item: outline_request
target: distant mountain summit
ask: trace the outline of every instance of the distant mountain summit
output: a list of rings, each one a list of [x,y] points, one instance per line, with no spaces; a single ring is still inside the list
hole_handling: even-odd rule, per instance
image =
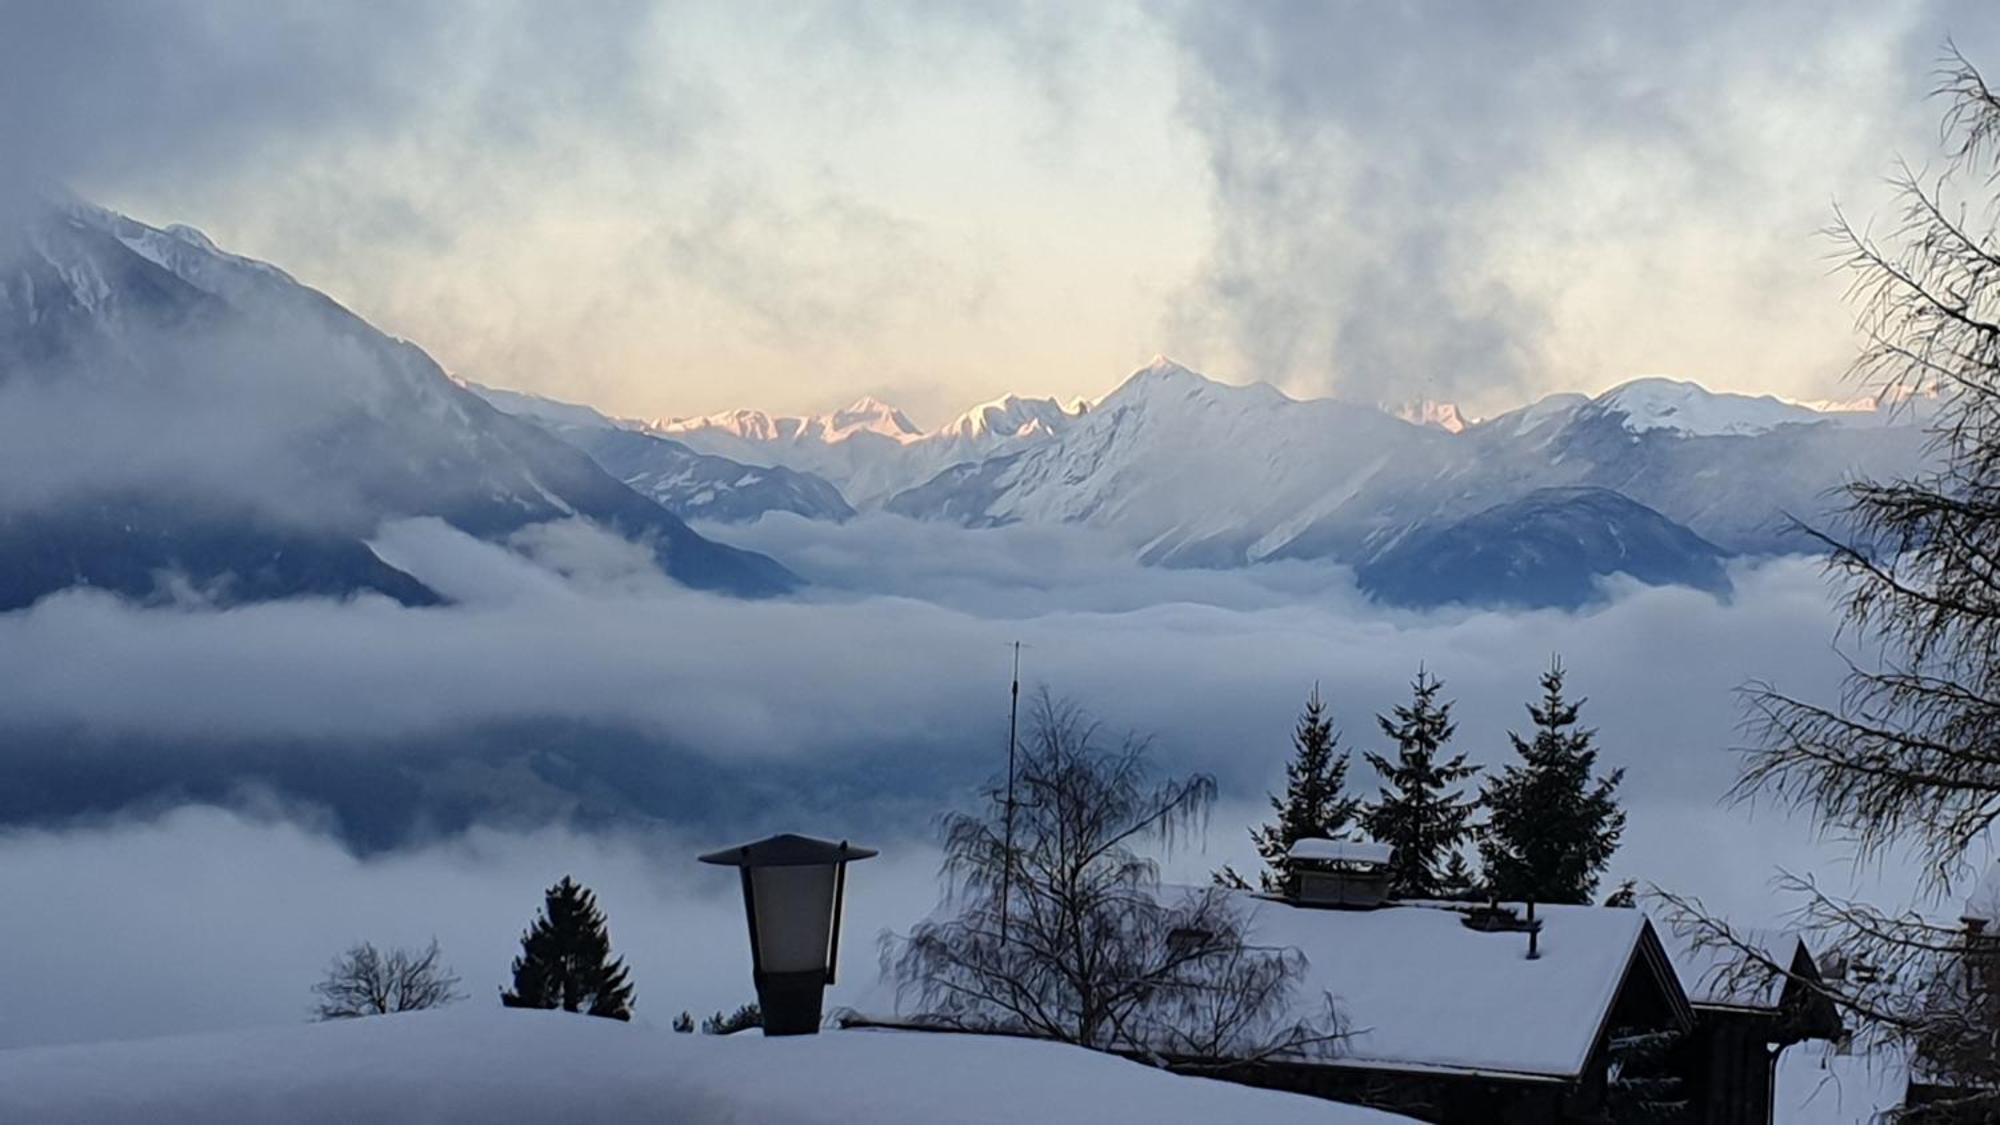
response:
[[[1750,436],[1766,433],[1785,425],[1849,424],[1864,416],[1856,412],[1825,412],[1772,397],[1712,392],[1693,382],[1649,377],[1632,380],[1598,396],[1590,406],[1595,412],[1621,417],[1623,427],[1634,434],[1662,430],[1685,436]]]
[[[816,442],[834,444],[867,434],[902,444],[920,439],[924,433],[899,409],[866,395],[845,408],[824,415],[774,416],[755,410],[739,410],[699,417],[657,420],[643,428],[662,435],[719,434],[745,441],[764,442]]]
[[[664,571],[689,586],[755,596],[790,590],[798,580],[772,559],[705,540],[664,508],[609,476],[590,457],[457,385],[415,345],[386,336],[323,294],[264,263],[226,253],[191,227],[156,228],[78,201],[62,199],[0,238],[0,446],[0,607],[9,609],[71,585],[99,586],[148,600],[187,591],[214,601],[371,591],[414,604],[437,600],[420,582],[384,563],[366,543],[383,521],[431,515],[476,536],[500,539],[531,523],[582,516],[651,546]]]
[[[716,455],[700,453],[637,422],[615,420],[587,406],[566,403],[540,396],[467,383],[468,388],[504,412],[534,421],[549,432],[590,455],[607,472],[684,519],[702,519],[732,523],[752,521],[770,512],[788,512],[809,518],[842,521],[856,514],[835,486],[818,476],[778,466],[750,466]]]
[[[1395,417],[1415,425],[1433,427],[1454,434],[1462,432],[1471,424],[1464,418],[1457,404],[1424,399],[1409,402],[1394,408],[1390,411]]]
[[[1025,398],[1011,394],[972,408],[935,433],[938,438],[976,443],[1040,435],[1054,435],[1090,409],[1088,403],[1078,400],[1067,407],[1054,398]]]
[[[1656,516],[1724,554],[1762,555],[1814,549],[1792,520],[1824,524],[1832,518],[1829,491],[1856,473],[1896,474],[1921,465],[1923,439],[1912,411],[1822,409],[1772,398],[1711,391],[1691,382],[1642,377],[1597,395],[1559,394],[1491,418],[1470,422],[1450,404],[1420,402],[1390,409],[1326,399],[1296,399],[1266,384],[1224,384],[1158,356],[1101,398],[1073,408],[1011,396],[975,408],[939,431],[897,441],[842,445],[804,427],[796,440],[718,440],[683,432],[687,444],[742,461],[811,470],[838,484],[855,506],[982,528],[1015,523],[1076,523],[1121,537],[1143,561],[1165,565],[1233,566],[1273,559],[1325,559],[1355,565],[1369,583],[1405,602],[1417,596],[1421,581],[1389,583],[1387,565],[1415,565],[1411,544],[1456,527],[1463,534],[1435,544],[1463,547],[1464,535],[1499,532],[1491,511],[1546,520],[1558,496],[1570,522],[1572,553],[1601,578],[1617,560],[1577,523],[1593,519],[1638,530]],[[1563,603],[1575,596],[1575,581],[1550,569],[1545,585],[1523,580],[1504,596],[1539,590]],[[1713,589],[1698,561],[1689,561],[1684,581]],[[1639,577],[1673,572],[1627,560],[1621,570]],[[1613,493],[1634,507],[1620,510],[1597,493],[1575,489]],[[1441,580],[1436,600],[1464,600]],[[1567,566],[1546,543],[1549,569]],[[1532,509],[1504,508],[1538,494]],[[1415,572],[1443,574],[1433,561]]]
[[[1543,488],[1449,524],[1421,529],[1363,564],[1357,576],[1364,588],[1386,603],[1420,606],[1457,603],[1492,606],[1576,608],[1600,599],[1602,578],[1619,574],[1649,585],[1682,585],[1722,595],[1730,590],[1724,551],[1684,527],[1612,490],[1600,488]]]

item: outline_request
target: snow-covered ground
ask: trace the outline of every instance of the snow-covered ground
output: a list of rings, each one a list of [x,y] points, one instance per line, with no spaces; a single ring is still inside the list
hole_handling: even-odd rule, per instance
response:
[[[1883,1112],[1901,1104],[1906,1085],[1906,1068],[1901,1059],[1887,1054],[1840,1054],[1824,1043],[1805,1043],[1786,1049],[1778,1060],[1774,1098],[1773,1125],[1868,1125],[1878,1120]]]
[[[809,1125],[961,1122],[970,1125],[1130,1121],[1160,1125],[1254,1121],[1267,1125],[1391,1125],[1408,1119],[1314,1099],[1175,1075],[1083,1049],[1019,1039],[877,1031],[837,1031],[803,1038],[714,1037],[573,1015],[466,1005],[443,1011],[190,1037],[0,1052],[0,1122],[72,1123],[287,1122],[295,1125],[410,1122],[672,1122],[678,1125]]]

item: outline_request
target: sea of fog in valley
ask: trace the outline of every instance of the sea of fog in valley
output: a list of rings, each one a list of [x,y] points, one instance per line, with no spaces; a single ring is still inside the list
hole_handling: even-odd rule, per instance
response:
[[[872,514],[842,525],[774,515],[705,533],[779,558],[812,583],[804,595],[755,602],[695,593],[669,583],[634,546],[578,523],[543,524],[496,545],[429,519],[385,525],[372,541],[381,556],[453,599],[446,607],[408,608],[380,598],[141,608],[97,592],[69,590],[0,619],[0,765],[20,784],[0,804],[0,897],[46,908],[0,912],[0,1047],[306,1019],[312,982],[331,955],[355,940],[410,944],[438,937],[474,1003],[491,1003],[543,887],[569,872],[597,889],[637,985],[639,1018],[662,1023],[749,1000],[748,954],[734,879],[693,862],[695,852],[777,829],[849,837],[883,850],[852,877],[841,992],[873,979],[875,936],[910,922],[936,898],[935,813],[971,801],[1004,761],[1010,646],[1021,641],[1024,688],[1075,697],[1117,732],[1150,734],[1161,768],[1214,773],[1222,794],[1206,833],[1163,857],[1168,878],[1198,880],[1222,864],[1255,865],[1245,833],[1280,784],[1297,707],[1316,683],[1333,706],[1348,749],[1383,749],[1372,715],[1402,700],[1419,666],[1443,678],[1459,726],[1454,745],[1485,764],[1502,759],[1541,669],[1560,653],[1609,767],[1624,767],[1629,830],[1604,886],[1631,878],[1691,894],[1743,921],[1779,921],[1787,905],[1768,889],[1780,868],[1908,902],[1918,882],[1900,858],[1857,870],[1841,841],[1815,837],[1804,818],[1724,800],[1740,763],[1736,688],[1754,677],[1807,697],[1833,699],[1845,669],[1836,602],[1814,560],[1738,563],[1727,600],[1683,588],[1616,585],[1589,611],[1381,610],[1356,593],[1345,569],[1300,561],[1215,571],[1139,567],[1118,547],[1077,528],[964,529]],[[1358,752],[1351,782],[1373,792]]]

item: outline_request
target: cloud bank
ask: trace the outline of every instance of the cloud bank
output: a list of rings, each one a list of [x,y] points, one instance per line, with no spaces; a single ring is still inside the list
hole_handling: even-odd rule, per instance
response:
[[[0,767],[13,779],[0,816],[0,895],[27,902],[60,887],[60,911],[7,913],[0,1046],[303,1019],[312,978],[347,941],[419,943],[438,935],[477,1003],[489,1003],[542,887],[571,872],[600,890],[650,1020],[733,1005],[749,995],[735,892],[688,861],[700,849],[784,828],[880,844],[886,858],[856,873],[847,986],[866,986],[874,933],[908,924],[935,895],[931,817],[966,802],[1003,759],[1009,646],[1022,640],[1027,680],[1082,699],[1111,725],[1154,733],[1164,767],[1213,771],[1224,792],[1205,839],[1168,857],[1169,878],[1199,881],[1221,864],[1254,865],[1244,828],[1265,816],[1261,795],[1279,786],[1296,708],[1315,682],[1332,702],[1349,748],[1381,749],[1370,715],[1402,699],[1420,663],[1446,679],[1464,748],[1480,763],[1499,760],[1549,654],[1562,653],[1609,766],[1624,766],[1631,831],[1610,873],[1689,889],[1744,919],[1772,919],[1766,880],[1777,865],[1850,879],[1841,850],[1790,818],[1717,803],[1735,768],[1732,688],[1754,674],[1809,695],[1831,691],[1843,667],[1827,646],[1832,613],[1816,566],[1787,560],[1741,570],[1731,603],[1683,590],[1627,588],[1589,614],[1391,613],[1366,606],[1339,570],[1289,567],[1213,573],[1140,569],[1087,533],[1025,529],[965,533],[876,516],[839,526],[770,519],[737,531],[753,546],[775,549],[819,584],[813,598],[757,604],[717,599],[660,584],[633,547],[580,524],[543,525],[504,545],[476,541],[432,520],[384,527],[377,549],[459,601],[418,611],[375,600],[142,610],[90,592],[66,593],[0,619]],[[1857,876],[1889,902],[1908,894],[1895,866]]]

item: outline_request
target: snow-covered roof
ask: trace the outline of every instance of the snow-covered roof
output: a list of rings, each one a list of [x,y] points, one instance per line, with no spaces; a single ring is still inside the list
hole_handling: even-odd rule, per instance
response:
[[[1251,939],[1260,945],[1297,949],[1308,961],[1297,995],[1309,1007],[1328,994],[1350,1030],[1337,1057],[1318,1061],[1330,1066],[1487,1073],[1569,1080],[1581,1075],[1631,968],[1653,978],[1682,1018],[1689,1016],[1684,995],[1646,916],[1639,910],[1568,906],[1538,906],[1540,957],[1529,961],[1526,932],[1480,932],[1463,924],[1463,909],[1440,903],[1404,903],[1370,911],[1301,907],[1246,892],[1233,892],[1247,912]],[[920,1015],[889,981],[881,981],[852,1005],[862,1018],[893,1023]]]
[[[832,1125],[863,1121],[884,1125],[1077,1123],[1134,1120],[1165,1125],[1250,1121],[1288,1125],[1395,1125],[1410,1119],[1301,1096],[1182,1076],[1098,1053],[1047,1042],[979,1036],[837,1031],[803,1037],[707,1036],[564,1013],[514,1010],[470,1002],[449,1010],[155,1040],[0,1051],[0,1120],[59,1125],[124,1121],[282,1121],[302,1125],[357,1122],[498,1123],[673,1121],[679,1125]]]
[[[1393,853],[1393,846],[1381,843],[1358,841],[1340,841],[1318,838],[1308,838],[1297,841],[1288,851],[1288,858],[1294,860],[1381,864],[1388,864]]]
[[[1564,906],[1538,906],[1540,958],[1528,960],[1525,932],[1484,932],[1464,926],[1461,911],[1441,905],[1410,904],[1363,911],[1311,909],[1244,895],[1253,905],[1251,924],[1256,941],[1299,949],[1309,961],[1300,992],[1308,997],[1329,993],[1352,1031],[1338,1062],[1345,1065],[1427,1067],[1568,1078],[1581,1074],[1630,968],[1653,958],[1662,986],[1679,995],[1645,914],[1635,910]]]

